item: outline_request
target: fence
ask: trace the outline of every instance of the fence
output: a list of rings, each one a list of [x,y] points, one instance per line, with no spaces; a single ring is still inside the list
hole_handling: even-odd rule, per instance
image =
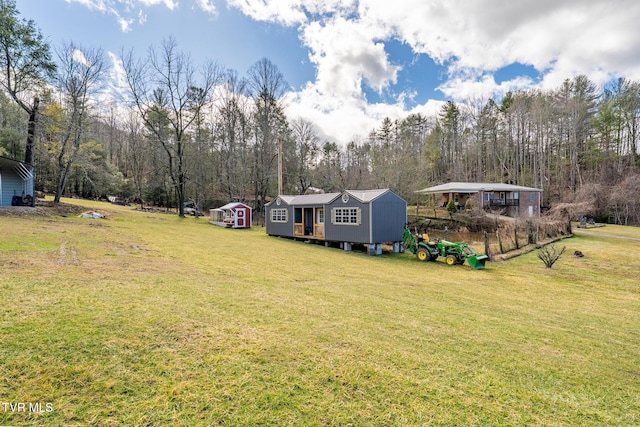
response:
[[[421,233],[427,233],[431,239],[442,239],[452,241],[464,241],[470,244],[479,252],[483,252],[491,257],[501,255],[520,250],[525,247],[569,236],[572,234],[570,221],[550,218],[492,218],[472,219],[470,223],[468,218],[453,218],[449,219],[439,218],[430,218],[413,216],[410,220],[410,227]]]

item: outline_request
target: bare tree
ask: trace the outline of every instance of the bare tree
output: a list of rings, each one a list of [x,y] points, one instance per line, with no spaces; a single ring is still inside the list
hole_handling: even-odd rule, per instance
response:
[[[203,109],[211,100],[215,87],[220,77],[219,66],[209,61],[198,73],[189,56],[177,50],[177,43],[172,37],[163,41],[159,48],[151,47],[146,58],[141,60],[135,58],[132,51],[122,55],[127,85],[134,104],[153,140],[163,148],[167,157],[167,171],[177,197],[178,210],[179,216],[184,217],[185,185],[185,145],[190,142],[189,132]]]
[[[609,207],[612,212],[616,223],[624,225],[637,224],[640,222],[640,174],[631,174],[624,179],[623,182],[612,188],[609,198]]]
[[[244,200],[250,193],[249,184],[251,180],[248,142],[250,135],[250,108],[248,104],[250,100],[247,96],[247,81],[239,77],[236,71],[228,70],[225,74],[224,79],[217,102],[217,108],[215,122],[215,137],[218,144],[218,149],[220,156],[220,169],[221,189],[229,201]]]
[[[127,119],[125,123],[127,140],[124,150],[127,161],[127,168],[124,172],[126,178],[131,179],[134,190],[135,197],[140,204],[141,208],[144,208],[144,198],[145,178],[149,172],[147,169],[148,145],[143,135],[142,128],[139,116],[132,111]]]
[[[65,189],[70,170],[78,154],[90,118],[89,113],[93,96],[99,89],[106,68],[105,57],[102,50],[83,48],[69,42],[58,51],[60,65],[56,80],[66,118],[63,132],[60,139],[60,146],[57,155],[57,182],[54,203],[58,203]]]
[[[276,66],[264,57],[251,67],[248,73],[248,82],[251,95],[254,101],[254,132],[252,179],[254,183],[255,211],[261,212],[265,202],[270,185],[275,174],[275,168],[277,156],[277,142],[280,138],[287,144],[290,140],[288,134],[289,130],[282,104],[282,99],[288,87],[283,76]]]
[[[311,122],[302,119],[298,119],[292,123],[292,137],[295,143],[295,168],[296,184],[297,190],[300,194],[304,194],[308,188],[312,186],[312,179],[311,168],[319,153],[319,139],[317,131]]]

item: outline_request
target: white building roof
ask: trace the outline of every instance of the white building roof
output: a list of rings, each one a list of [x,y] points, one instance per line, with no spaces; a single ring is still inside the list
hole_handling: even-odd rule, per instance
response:
[[[250,206],[247,205],[243,203],[237,202],[232,202],[225,205],[218,208],[218,209],[222,210],[231,209],[238,207],[245,207],[251,209]]]
[[[443,184],[415,191],[416,193],[427,194],[456,193],[477,193],[481,191],[507,191],[511,192],[524,191],[531,191],[542,192],[542,190],[536,188],[500,183],[481,183],[459,182],[452,182]]]

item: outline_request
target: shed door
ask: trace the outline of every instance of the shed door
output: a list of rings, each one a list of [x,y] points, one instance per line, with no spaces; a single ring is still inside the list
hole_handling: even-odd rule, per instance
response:
[[[242,208],[241,208],[236,211],[236,223],[237,227],[244,227],[245,225],[245,210]]]

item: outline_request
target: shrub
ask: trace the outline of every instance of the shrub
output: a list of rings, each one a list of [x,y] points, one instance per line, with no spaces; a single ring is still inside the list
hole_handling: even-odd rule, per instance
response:
[[[550,244],[540,248],[537,253],[537,257],[545,264],[546,268],[552,268],[553,264],[559,259],[566,250],[566,246],[563,246],[561,250],[558,252],[554,244]]]

